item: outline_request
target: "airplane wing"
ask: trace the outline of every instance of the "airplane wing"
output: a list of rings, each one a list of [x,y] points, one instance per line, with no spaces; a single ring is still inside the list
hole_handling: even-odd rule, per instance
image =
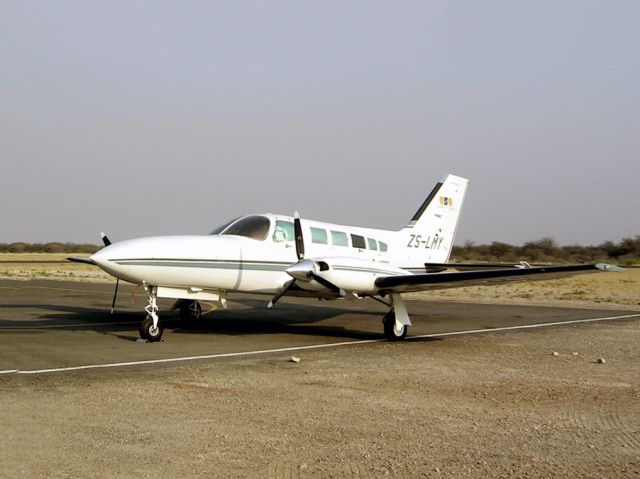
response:
[[[380,277],[376,279],[375,283],[381,294],[388,293],[398,293],[445,289],[470,286],[502,284],[512,282],[527,282],[560,278],[579,274],[603,271],[623,271],[624,269],[616,266],[601,263],[597,264],[590,264],[559,266],[517,267],[498,269],[489,269],[474,271],[463,271],[402,275]]]

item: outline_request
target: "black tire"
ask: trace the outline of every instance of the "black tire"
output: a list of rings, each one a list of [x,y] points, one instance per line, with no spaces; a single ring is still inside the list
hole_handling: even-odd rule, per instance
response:
[[[180,305],[179,311],[181,320],[189,321],[190,320],[197,320],[201,318],[202,311],[201,306],[198,301],[190,300],[184,300]]]
[[[148,340],[150,342],[157,342],[161,340],[163,332],[163,327],[159,321],[154,331],[153,324],[153,320],[151,317],[147,317],[141,324],[139,330],[141,338]]]
[[[406,337],[407,331],[407,326],[403,325],[400,331],[396,329],[396,320],[394,312],[390,312],[385,315],[383,319],[384,333],[387,340],[392,341],[398,341],[402,340]]]

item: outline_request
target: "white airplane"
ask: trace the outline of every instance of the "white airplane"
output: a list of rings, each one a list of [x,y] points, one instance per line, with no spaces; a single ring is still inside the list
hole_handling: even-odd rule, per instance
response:
[[[401,293],[519,280],[528,280],[615,269],[608,264],[532,267],[525,263],[517,265],[464,265],[448,264],[468,182],[465,178],[449,175],[436,185],[408,224],[399,232],[327,223],[274,214],[254,214],[234,219],[205,236],[168,236],[133,239],[112,244],[103,233],[105,247],[88,259],[73,258],[69,260],[95,264],[118,279],[143,286],[148,298],[147,315],[140,327],[140,336],[150,341],[159,341],[164,331],[158,315],[157,298],[174,298],[183,318],[199,317],[201,313],[200,301],[214,301],[226,307],[228,293],[257,293],[271,296],[270,308],[284,295],[306,296],[322,299],[350,299],[373,298],[386,304],[390,309],[383,319],[385,337],[392,341],[403,339],[411,322]],[[456,272],[442,272],[448,268],[458,268]]]

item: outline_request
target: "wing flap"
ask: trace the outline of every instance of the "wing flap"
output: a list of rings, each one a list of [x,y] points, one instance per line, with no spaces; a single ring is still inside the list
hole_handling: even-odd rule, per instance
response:
[[[551,266],[520,268],[493,269],[489,270],[431,273],[381,277],[376,279],[375,283],[381,293],[396,292],[409,292],[446,289],[470,286],[503,284],[513,282],[526,282],[561,278],[580,274],[604,271],[623,271],[623,269],[616,266],[604,264],[585,264],[581,265]]]
[[[544,266],[542,265],[530,265],[529,263],[521,261],[517,263],[425,263],[425,272],[431,273],[443,271],[448,269],[451,270],[464,271],[487,270],[500,269],[523,268],[529,268],[533,266]]]

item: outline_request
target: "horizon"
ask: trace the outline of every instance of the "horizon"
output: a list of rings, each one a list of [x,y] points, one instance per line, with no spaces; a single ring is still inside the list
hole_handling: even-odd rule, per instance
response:
[[[543,237],[525,241],[521,243],[510,243],[498,240],[493,240],[485,243],[481,243],[470,240],[466,240],[462,243],[454,240],[453,247],[466,247],[468,242],[472,247],[481,246],[488,246],[495,243],[516,247],[522,247],[528,244],[536,243],[547,240],[553,241],[557,247],[561,248],[566,247],[576,246],[588,248],[589,247],[596,247],[604,245],[608,243],[619,244],[626,240],[634,240],[640,237],[640,234],[632,236],[618,239],[620,240],[606,240],[597,244],[588,244],[572,243],[564,244],[557,242],[554,238],[548,237]],[[0,241],[0,247],[22,244],[29,246],[42,245],[61,245],[90,246],[104,247],[102,243],[66,241],[41,241],[31,242],[18,240],[9,242]],[[113,242],[122,241],[135,238],[124,238]],[[208,236],[209,234],[203,235]]]

